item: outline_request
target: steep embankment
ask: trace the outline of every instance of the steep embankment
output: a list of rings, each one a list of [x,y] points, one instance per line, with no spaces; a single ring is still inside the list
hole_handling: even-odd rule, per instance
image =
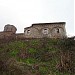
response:
[[[75,70],[74,66],[75,68],[75,41],[71,39],[51,39],[43,38],[45,39],[40,39],[24,40],[15,40],[11,41],[7,42],[9,41],[4,41],[0,42],[0,75],[74,75]]]

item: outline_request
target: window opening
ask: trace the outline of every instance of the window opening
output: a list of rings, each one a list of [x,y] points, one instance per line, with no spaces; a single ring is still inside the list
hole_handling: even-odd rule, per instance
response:
[[[57,29],[57,33],[59,33],[59,29]]]
[[[27,34],[31,33],[30,32],[30,30],[27,30]]]
[[[44,29],[44,34],[48,34],[48,29]]]

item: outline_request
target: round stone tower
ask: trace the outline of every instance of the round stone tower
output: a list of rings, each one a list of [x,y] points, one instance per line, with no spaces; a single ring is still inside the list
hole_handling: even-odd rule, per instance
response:
[[[5,24],[4,31],[5,32],[9,32],[16,33],[17,29],[14,25],[7,24],[6,26]]]

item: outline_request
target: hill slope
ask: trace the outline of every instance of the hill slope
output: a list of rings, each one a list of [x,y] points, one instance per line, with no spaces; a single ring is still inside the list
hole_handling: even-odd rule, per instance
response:
[[[50,39],[45,38],[41,39],[35,39],[25,40],[21,40],[3,41],[0,42],[0,75],[74,75],[75,73],[75,41],[71,39]]]

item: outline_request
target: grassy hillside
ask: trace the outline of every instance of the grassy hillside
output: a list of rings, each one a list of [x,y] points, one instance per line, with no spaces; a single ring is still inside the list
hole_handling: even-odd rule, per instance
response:
[[[0,75],[75,75],[75,41],[71,39],[49,39],[46,38],[42,39],[38,39],[22,40],[16,40],[8,41],[9,40],[2,41],[1,39],[0,44]]]

